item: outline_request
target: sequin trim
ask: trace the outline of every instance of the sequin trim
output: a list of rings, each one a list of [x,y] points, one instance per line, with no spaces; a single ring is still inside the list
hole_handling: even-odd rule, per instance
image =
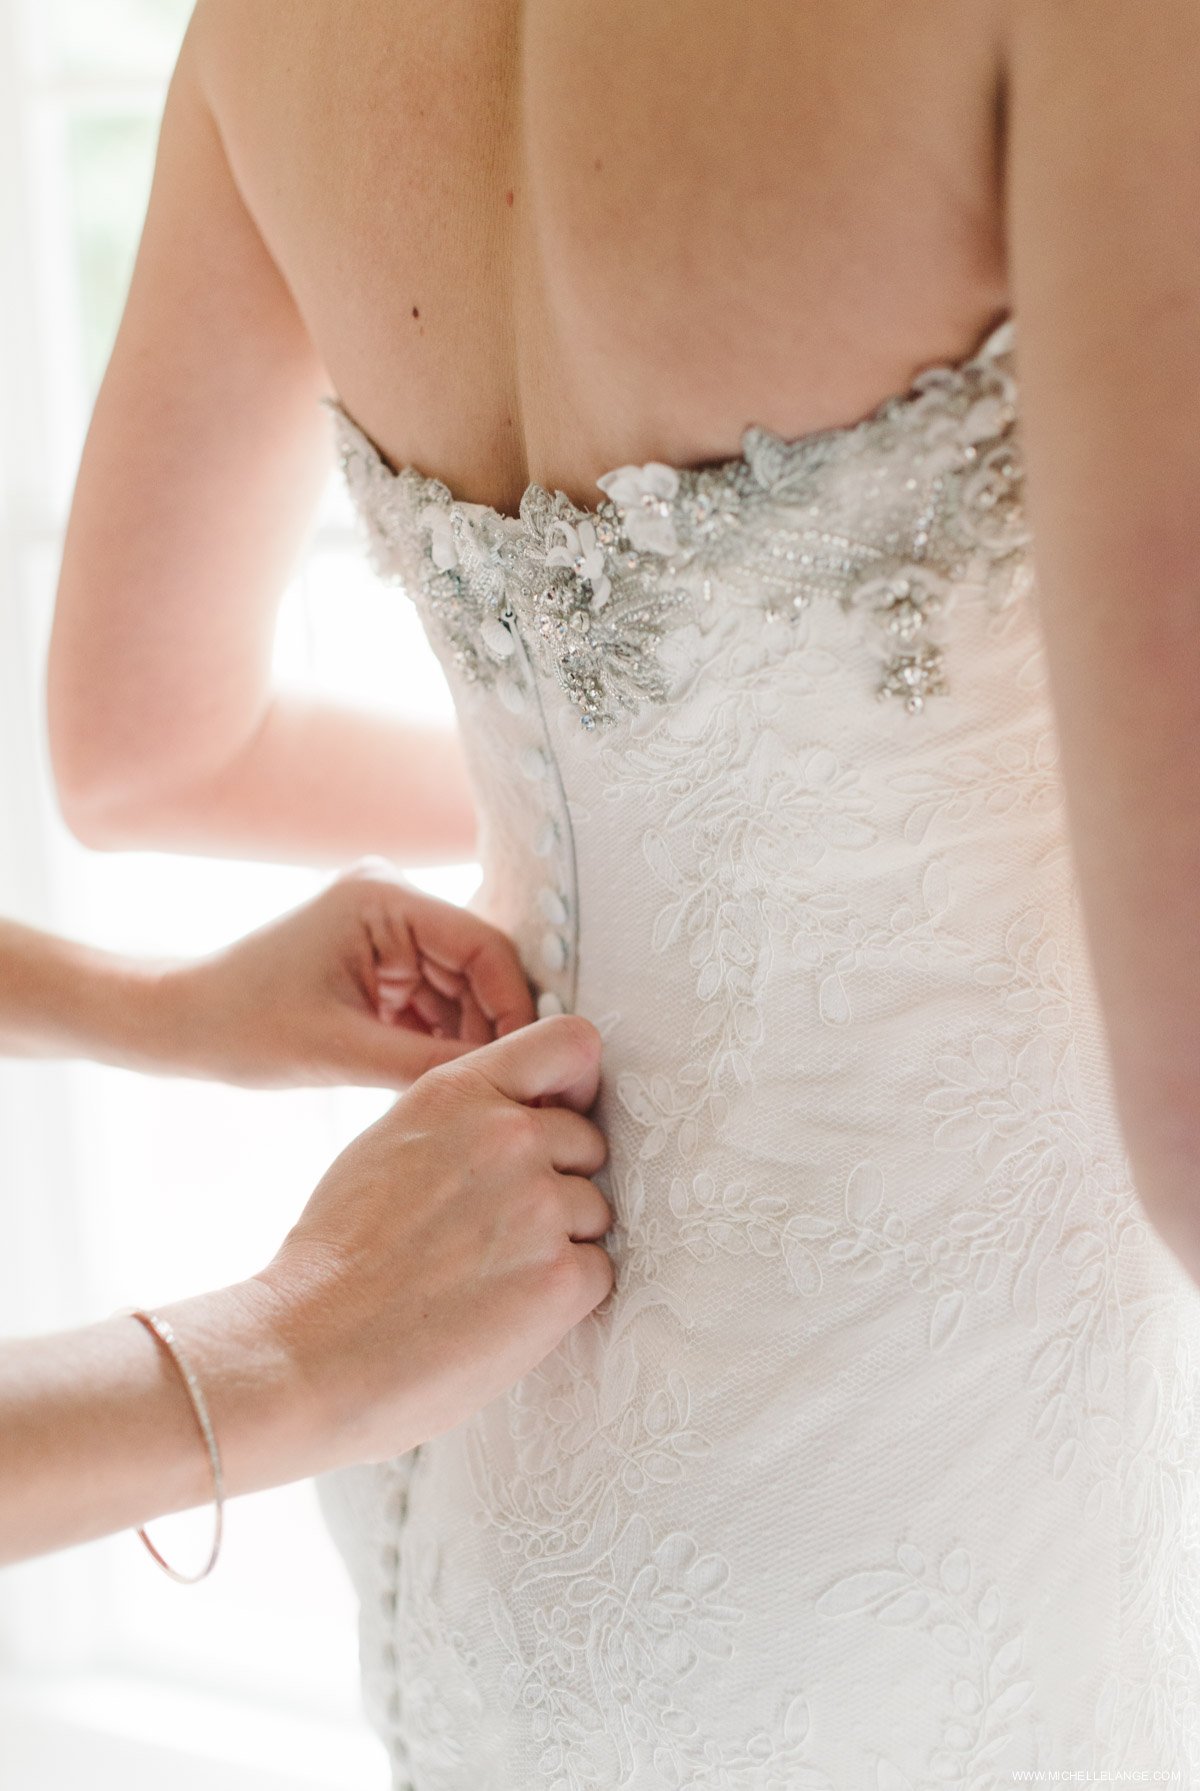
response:
[[[597,481],[605,497],[593,510],[531,482],[516,517],[456,498],[444,483],[408,465],[395,473],[337,400],[324,399],[334,418],[342,473],[366,529],[373,564],[423,604],[466,681],[492,686],[521,635],[538,672],[559,682],[587,730],[614,723],[620,711],[666,700],[670,690],[657,651],[664,632],[690,619],[719,590],[758,605],[770,623],[795,618],[818,599],[867,608],[879,626],[878,698],[898,697],[911,714],[948,689],[944,649],[932,631],[961,588],[977,589],[1014,570],[1028,545],[1013,357],[1015,321],[1010,315],[961,364],[931,367],[860,423],[786,440],[759,426],[746,429],[740,458],[685,470],[658,463],[617,468]]]

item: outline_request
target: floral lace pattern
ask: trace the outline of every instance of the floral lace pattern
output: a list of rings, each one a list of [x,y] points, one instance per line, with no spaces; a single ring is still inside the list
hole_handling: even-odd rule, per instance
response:
[[[820,1594],[816,1609],[831,1618],[867,1613],[881,1623],[917,1629],[928,1635],[941,1669],[929,1679],[939,1692],[941,1739],[927,1763],[938,1782],[966,1785],[976,1782],[981,1771],[996,1764],[1001,1749],[1017,1764],[1011,1745],[1036,1688],[1023,1664],[1024,1643],[1019,1633],[1005,1636],[1003,1599],[997,1584],[982,1579],[969,1551],[959,1545],[948,1548],[934,1570],[917,1547],[901,1541],[892,1562],[850,1572]],[[898,1787],[912,1784],[891,1758],[880,1755],[876,1783]]]
[[[413,594],[452,683],[479,802],[484,882],[475,906],[515,939],[544,1011],[585,1012],[605,1037],[597,1119],[607,1135],[615,1290],[504,1396],[403,1463],[362,1471],[379,1496],[342,1532],[364,1599],[362,1658],[400,1791],[1009,1791],[1015,1772],[1200,1775],[1200,1300],[1142,1213],[1119,1132],[1076,883],[1022,499],[1020,422],[1009,320],[960,368],[932,369],[862,423],[788,443],[751,429],[739,460],[711,468],[623,467],[604,477],[595,511],[531,485],[515,519],[463,502],[412,468],[394,474],[342,413],[345,464],[381,569]]]

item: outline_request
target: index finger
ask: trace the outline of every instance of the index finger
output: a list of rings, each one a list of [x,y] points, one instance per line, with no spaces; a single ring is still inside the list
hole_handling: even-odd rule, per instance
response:
[[[579,1015],[559,1015],[543,1018],[475,1050],[470,1054],[469,1067],[484,1076],[500,1094],[525,1105],[557,1104],[585,1114],[597,1098],[601,1041],[597,1028]]]

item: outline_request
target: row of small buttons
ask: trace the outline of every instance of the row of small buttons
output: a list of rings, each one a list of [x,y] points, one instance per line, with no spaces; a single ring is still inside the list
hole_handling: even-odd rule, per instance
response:
[[[536,1001],[539,1018],[567,1011],[566,988],[573,955],[569,929],[572,899],[562,886],[563,831],[549,808],[553,799],[550,786],[558,781],[552,759],[543,746],[531,742],[521,746],[516,755],[517,768],[530,783],[545,788],[545,805],[532,843],[535,855],[541,860],[556,861],[561,875],[557,881],[548,881],[538,890],[536,898],[539,914],[547,924],[540,941],[540,964],[560,986],[543,988]],[[492,625],[504,636],[506,650],[486,635],[487,643],[496,656],[512,662],[499,682],[499,695],[506,708],[515,715],[528,713],[531,693],[540,715],[534,676],[512,618],[508,616]]]

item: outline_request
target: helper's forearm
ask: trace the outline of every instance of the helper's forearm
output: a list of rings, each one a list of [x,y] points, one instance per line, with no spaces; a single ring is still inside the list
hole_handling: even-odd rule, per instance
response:
[[[409,866],[466,861],[475,856],[476,815],[461,747],[453,730],[288,695],[275,697],[253,737],[220,772],[199,782],[174,784],[154,766],[153,742],[147,742],[147,770],[116,778],[114,789],[64,802],[68,820],[86,843],[104,849],[146,848],[319,865],[338,865],[365,855],[379,855]]]
[[[184,1385],[165,1349],[134,1319],[120,1316],[70,1333],[0,1344],[0,1563],[66,1547],[205,1502],[213,1496],[209,1459]],[[321,1434],[286,1352],[276,1340],[267,1294],[255,1281],[157,1309],[170,1319],[204,1390],[222,1458],[226,1491],[231,1495],[303,1477],[327,1466]]]
[[[0,920],[0,1053],[26,1056],[85,1057],[135,1068],[153,1067],[168,1050],[167,1005],[159,973],[154,966],[140,964],[12,922]]]

